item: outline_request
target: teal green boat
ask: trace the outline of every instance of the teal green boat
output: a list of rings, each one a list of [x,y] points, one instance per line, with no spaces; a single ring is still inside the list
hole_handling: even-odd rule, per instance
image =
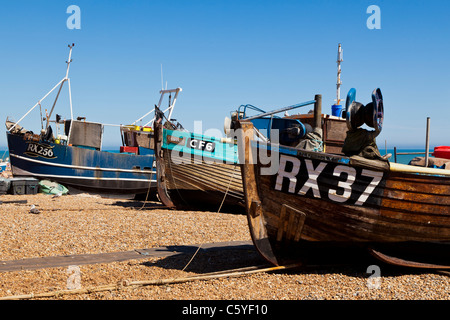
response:
[[[155,122],[155,132],[158,137],[155,141],[155,150],[158,154],[156,163],[158,194],[162,203],[168,207],[174,209],[219,211],[223,209],[228,211],[244,213],[244,198],[240,167],[238,163],[238,156],[237,145],[233,139],[212,137],[185,131],[164,128],[158,118]]]

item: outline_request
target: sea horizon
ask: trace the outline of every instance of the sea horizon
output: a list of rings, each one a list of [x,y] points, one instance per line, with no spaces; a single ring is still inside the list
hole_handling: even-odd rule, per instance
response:
[[[382,148],[378,147],[381,155],[391,154],[390,161],[399,163],[404,164],[408,164],[413,158],[418,157],[425,156],[425,148],[396,147],[397,156],[395,161],[395,152],[394,148]],[[0,161],[9,161],[9,153],[8,149],[0,149]],[[118,147],[106,146],[108,147],[103,148],[103,151],[112,152],[120,152]],[[429,155],[432,156],[433,148],[430,148]],[[422,154],[416,154],[420,152]]]

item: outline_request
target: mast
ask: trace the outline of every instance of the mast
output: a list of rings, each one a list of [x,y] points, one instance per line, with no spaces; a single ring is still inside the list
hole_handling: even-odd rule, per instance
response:
[[[48,127],[49,123],[49,119],[53,111],[63,85],[65,81],[68,81],[69,87],[69,95],[70,103],[71,115],[71,119],[73,119],[72,106],[71,92],[70,85],[70,79],[68,78],[70,62],[72,61],[71,57],[72,49],[74,45],[74,44],[70,45],[70,43],[68,46],[70,50],[69,51],[69,58],[67,62],[66,60],[67,66],[66,73],[65,77],[61,80],[42,98],[24,115],[12,126],[7,131],[11,132],[37,105],[41,106],[42,101],[59,86],[59,89],[51,110],[50,114],[47,118],[46,128]]]
[[[343,60],[343,53],[340,42],[338,46],[337,63],[337,75],[336,94],[336,105],[340,105],[340,100],[341,102],[340,95],[340,87],[342,83],[341,80],[340,76],[341,72],[341,65],[340,65]]]
[[[70,105],[71,119],[73,119],[72,102],[71,95],[70,80],[68,77],[69,72],[70,64],[72,61],[71,57],[72,53],[72,49],[74,46],[74,44],[70,45],[71,44],[68,45],[69,49],[69,57],[67,61],[66,60],[67,65],[66,74],[61,83],[57,94],[50,112],[48,116],[47,117],[46,129],[48,128],[51,116],[53,112],[60,93],[62,88],[65,81],[68,81],[69,91],[69,101]]]

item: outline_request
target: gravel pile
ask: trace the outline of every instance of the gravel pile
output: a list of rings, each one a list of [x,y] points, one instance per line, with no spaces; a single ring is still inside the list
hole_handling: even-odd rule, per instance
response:
[[[47,293],[55,295],[38,299],[115,300],[161,299],[168,300],[178,299],[237,300],[264,300],[331,299],[335,300],[410,299],[450,300],[450,277],[445,274],[429,271],[396,268],[374,260],[364,260],[357,264],[341,266],[319,266],[214,279],[142,286],[125,286],[131,282],[140,281],[155,281],[173,278],[183,279],[207,273],[266,264],[254,249],[248,250],[201,251],[192,259],[191,253],[159,258],[152,257],[118,262],[4,272],[0,273],[0,297],[35,294],[35,300],[39,294]],[[53,256],[108,253],[158,247],[232,241],[249,241],[250,237],[245,216],[239,214],[204,212],[170,211],[157,202],[142,203],[138,201],[102,198],[86,194],[57,197],[40,194],[20,196],[5,195],[0,197],[1,201],[27,200],[26,204],[6,203],[0,204],[0,264],[4,261]],[[90,293],[60,294],[60,290],[73,289],[99,288],[108,284],[116,287],[97,292],[92,289]],[[33,204],[40,213],[31,213],[30,209]]]

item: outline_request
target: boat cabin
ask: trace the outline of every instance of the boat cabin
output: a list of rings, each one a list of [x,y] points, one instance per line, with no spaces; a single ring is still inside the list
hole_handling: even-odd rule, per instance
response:
[[[100,123],[91,122],[76,120],[65,120],[64,123],[64,132],[67,139],[67,144],[77,147],[81,147],[95,150],[99,151],[101,149],[103,134],[103,125]],[[58,136],[59,139],[64,139],[64,136]]]
[[[326,114],[321,114],[321,123],[323,135],[323,144],[324,152],[328,153],[337,154],[343,154],[342,149],[346,136],[347,128],[346,119],[344,118]],[[308,114],[299,114],[286,117],[286,118],[299,120],[304,124],[306,124],[312,127],[314,126],[314,116],[313,112]]]

